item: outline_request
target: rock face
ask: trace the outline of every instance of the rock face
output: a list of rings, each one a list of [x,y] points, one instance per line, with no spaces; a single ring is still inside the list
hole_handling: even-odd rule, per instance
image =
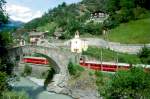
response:
[[[64,89],[65,91],[65,86],[67,86],[67,82],[68,78],[67,75],[57,74],[56,73],[51,83],[47,86],[47,90],[52,92],[59,93],[61,93]]]
[[[47,88],[48,91],[54,92],[56,93],[68,95],[74,98],[75,99],[102,99],[99,96],[99,94],[97,90],[97,87],[95,82],[96,80],[94,75],[90,76],[88,71],[85,71],[81,72],[79,76],[76,77],[67,75],[69,77],[63,76],[60,74],[56,74],[54,78],[52,79],[56,81],[51,83],[50,83]]]
[[[77,77],[70,77],[70,78],[67,82],[67,84],[61,92],[63,94],[65,94],[71,96],[76,99],[101,99],[97,90],[97,87],[95,82],[96,80],[94,75],[90,76],[88,71],[84,71]]]
[[[74,89],[66,90],[68,89],[65,90],[60,93],[66,94],[76,99],[100,99],[100,98],[97,91],[95,90],[86,90]]]

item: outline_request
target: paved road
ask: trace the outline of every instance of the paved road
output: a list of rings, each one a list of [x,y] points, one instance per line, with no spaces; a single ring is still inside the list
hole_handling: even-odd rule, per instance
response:
[[[48,92],[43,89],[44,88],[37,85],[31,81],[26,78],[20,78],[20,81],[19,82],[15,82],[14,87],[16,88],[13,88],[17,91],[22,91],[23,90],[28,93],[31,99],[73,99],[71,97],[64,95],[57,94]]]

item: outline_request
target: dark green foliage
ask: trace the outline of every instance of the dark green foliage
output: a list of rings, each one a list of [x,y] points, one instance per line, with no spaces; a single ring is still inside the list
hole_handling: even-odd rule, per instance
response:
[[[51,67],[49,71],[48,69],[48,74],[44,82],[44,86],[47,87],[47,86],[51,81],[52,80],[55,73],[56,73],[54,69],[52,68]]]
[[[7,90],[8,90],[9,87],[8,84],[9,81],[14,79],[13,76],[12,72],[13,68],[14,65],[11,62],[9,58],[11,57],[9,56],[8,55],[8,48],[10,48],[11,47],[12,39],[9,33],[7,32],[9,31],[1,31],[0,29],[0,99],[1,97],[3,92]],[[5,24],[8,20],[8,17],[5,12],[4,6],[6,2],[4,1],[6,0],[0,0],[0,27],[1,29],[1,25]]]
[[[70,75],[75,75],[73,76],[77,75],[77,77],[80,73],[81,72],[85,71],[84,70],[84,68],[79,65],[75,64],[74,64],[70,61],[68,65],[68,70]]]
[[[71,75],[75,75],[77,71],[74,64],[70,61],[68,65],[68,70],[70,74]]]
[[[11,44],[12,40],[9,33],[7,32],[0,32],[0,71],[6,72],[6,73],[10,75],[12,71],[14,65],[13,65],[9,59],[8,54],[7,56],[8,52],[7,48],[11,47],[10,46],[10,42]]]
[[[30,65],[25,65],[24,69],[23,76],[27,76],[31,75],[32,71],[32,67],[28,66]]]
[[[143,98],[148,99],[148,98],[150,94],[150,74],[144,71],[143,68],[131,68],[130,70],[126,71],[120,71],[115,74],[111,80],[111,84],[109,88],[107,89],[108,93],[109,94],[107,94],[109,98],[117,99],[119,98],[123,98],[127,97],[129,99],[138,99]]]
[[[112,78],[113,74],[105,73],[104,73],[100,71],[95,71],[96,81],[96,85],[98,86],[98,90],[101,96],[105,96],[107,93],[107,89],[109,88],[110,84],[110,79]]]
[[[8,21],[8,17],[5,13],[5,10],[3,8],[5,7],[3,7],[5,4],[6,3],[5,0],[0,0],[0,26]]]
[[[141,6],[139,7],[145,8],[150,10],[150,1],[148,0],[134,0],[136,5],[137,6]]]
[[[1,93],[5,90],[7,89],[7,77],[6,73],[0,71],[0,95],[1,97]]]
[[[95,71],[95,75],[98,77],[99,77],[103,76],[102,72],[99,71]]]
[[[90,75],[88,76],[93,76],[95,72],[91,71],[90,70],[88,74]]]
[[[84,27],[85,28],[83,28],[85,33],[88,33],[94,35],[101,35],[102,33],[102,24],[98,23],[95,23],[91,21],[92,22],[87,23]]]
[[[108,1],[106,0],[82,0],[81,4],[82,4],[86,5],[88,10],[91,12],[99,11],[102,10],[100,11],[105,11],[105,6],[106,8],[105,3]]]
[[[142,63],[146,64],[150,64],[150,49],[145,46],[144,46],[140,52],[139,51],[138,55]]]
[[[127,22],[131,20],[135,20],[137,19],[149,17],[149,16],[146,15],[150,12],[146,9],[148,9],[150,8],[146,6],[149,5],[150,5],[150,4],[145,4],[149,2],[150,2],[149,0],[108,0],[108,2],[106,2],[107,7],[106,10],[108,14],[109,12],[110,17],[107,21],[109,22],[105,22],[104,26],[108,28],[113,28],[117,26],[121,23]]]

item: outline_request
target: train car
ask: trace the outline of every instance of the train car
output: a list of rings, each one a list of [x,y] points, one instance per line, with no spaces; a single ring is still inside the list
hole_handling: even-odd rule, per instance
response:
[[[103,71],[114,72],[118,70],[127,70],[133,66],[134,67],[143,67],[146,71],[150,71],[150,65],[140,64],[134,64],[130,65],[132,64],[123,63],[119,63],[105,62],[90,61],[86,61],[85,58],[81,58],[80,61],[80,65],[84,67],[86,67],[90,69]]]
[[[121,69],[125,69],[125,70],[129,68],[130,68],[131,65],[130,64],[122,63],[118,63],[104,62],[100,63],[102,62],[85,61],[80,61],[80,65],[84,67],[86,67],[94,70],[98,70],[105,71],[114,72]]]
[[[48,64],[48,60],[46,58],[40,57],[31,57],[27,56],[29,57],[24,57],[23,60],[24,63],[29,63],[38,64],[42,64],[47,65]]]

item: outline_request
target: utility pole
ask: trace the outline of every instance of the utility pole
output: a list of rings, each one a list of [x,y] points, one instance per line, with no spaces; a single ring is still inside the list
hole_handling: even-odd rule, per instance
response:
[[[102,62],[103,60],[102,56],[103,58],[103,52],[102,54],[103,49],[101,47],[101,54],[100,52],[101,56],[100,54],[101,58],[100,56],[101,66],[101,71],[103,71],[103,67]]]
[[[118,72],[118,52],[116,52],[116,60],[117,70]]]

